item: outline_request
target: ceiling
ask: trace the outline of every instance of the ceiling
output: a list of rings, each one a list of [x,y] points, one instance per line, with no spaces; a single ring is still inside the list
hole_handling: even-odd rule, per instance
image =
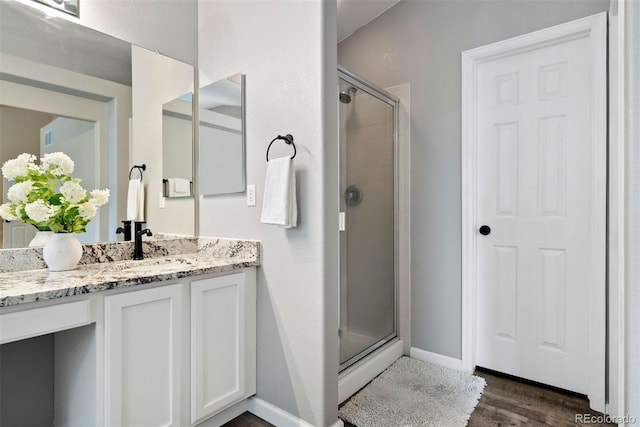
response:
[[[356,30],[370,22],[401,0],[337,0],[337,36],[338,43],[344,40],[356,31]]]

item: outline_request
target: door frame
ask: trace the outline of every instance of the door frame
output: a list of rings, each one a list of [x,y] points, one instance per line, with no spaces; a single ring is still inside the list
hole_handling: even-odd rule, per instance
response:
[[[476,136],[477,67],[480,63],[573,39],[590,38],[593,55],[598,59],[593,62],[591,73],[594,77],[592,122],[593,132],[599,143],[607,145],[607,12],[598,14],[477,48],[462,52],[462,153],[461,157],[462,191],[462,344],[461,359],[462,369],[470,372],[475,369],[477,279],[475,274],[477,261],[476,242],[478,229],[475,186],[477,173]],[[606,388],[605,383],[606,351],[606,288],[602,283],[592,279],[589,284],[589,366],[589,396],[591,408],[605,413]],[[599,196],[606,191],[606,176],[604,182],[593,182],[592,191]],[[606,258],[607,251],[605,245],[595,248],[591,257]],[[606,209],[595,211],[600,224],[606,224]],[[597,167],[606,167],[606,159],[594,158]],[[589,276],[605,278],[606,268]]]
[[[625,17],[628,0],[619,0],[611,4],[609,19],[609,137],[609,156],[608,233],[608,330],[608,391],[607,414],[614,416],[624,416],[626,412],[625,403],[625,321],[625,232],[625,165],[626,161],[625,144],[625,98],[626,94],[625,79]]]

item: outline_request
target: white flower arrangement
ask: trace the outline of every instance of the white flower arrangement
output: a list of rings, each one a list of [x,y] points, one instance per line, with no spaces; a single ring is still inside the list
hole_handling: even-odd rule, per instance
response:
[[[40,231],[51,231],[57,233],[81,233],[86,231],[86,226],[97,213],[97,208],[106,204],[109,198],[109,190],[94,190],[89,193],[79,184],[81,180],[70,177],[75,167],[72,159],[60,152],[45,154],[41,159],[41,165],[36,164],[36,156],[24,153],[15,158],[4,163],[2,173],[5,178],[16,182],[7,191],[8,203],[0,204],[0,217],[8,221],[20,220],[25,223],[32,224]]]

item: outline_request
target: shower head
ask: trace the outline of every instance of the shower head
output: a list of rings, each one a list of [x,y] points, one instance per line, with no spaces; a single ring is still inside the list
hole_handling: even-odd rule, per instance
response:
[[[351,95],[346,92],[342,92],[339,94],[339,98],[340,102],[347,104],[351,102],[352,98]]]
[[[352,95],[354,95],[357,90],[354,86],[350,86],[346,91],[340,92],[339,97],[340,102],[347,104],[351,102],[352,100]]]

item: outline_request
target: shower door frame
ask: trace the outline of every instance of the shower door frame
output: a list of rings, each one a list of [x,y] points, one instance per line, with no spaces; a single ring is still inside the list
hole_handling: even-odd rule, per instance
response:
[[[399,262],[398,258],[399,244],[399,142],[399,108],[400,100],[395,96],[358,75],[338,65],[338,83],[342,80],[393,107],[393,148],[394,182],[393,187],[394,191],[393,226],[394,233],[393,242],[393,332],[339,365],[339,371],[342,372],[398,337],[398,327],[399,323],[398,314],[399,280]],[[342,330],[342,278],[343,251],[339,250],[340,275],[339,282],[339,340]],[[342,157],[338,148],[340,174],[342,174]],[[338,133],[338,145],[342,144]],[[341,91],[338,84],[337,97]],[[339,197],[342,198],[342,192],[339,190]]]

